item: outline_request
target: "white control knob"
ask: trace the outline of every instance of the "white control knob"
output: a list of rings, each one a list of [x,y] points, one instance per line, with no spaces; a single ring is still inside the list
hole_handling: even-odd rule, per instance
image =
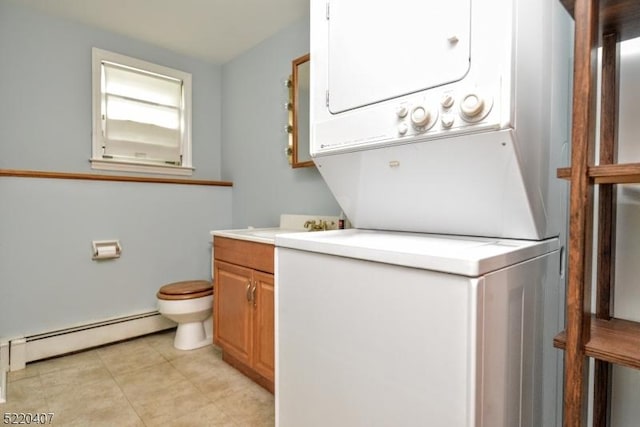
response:
[[[407,133],[408,129],[408,127],[406,123],[405,122],[401,122],[398,126],[397,128],[398,132],[400,135],[404,135]]]
[[[396,113],[399,118],[403,118],[407,116],[408,111],[407,107],[404,105],[399,105],[396,110]]]
[[[451,128],[454,122],[454,115],[450,114],[443,114],[441,118],[441,123],[444,128]]]
[[[418,105],[412,109],[410,118],[412,123],[417,127],[425,127],[429,122],[431,117],[431,113],[426,107],[422,105]]]
[[[440,101],[443,108],[450,108],[454,103],[454,98],[451,94],[447,93],[442,96],[441,101]]]
[[[483,98],[479,95],[475,93],[470,93],[465,95],[461,103],[460,109],[463,115],[468,118],[473,118],[479,115],[483,110],[484,106],[484,102]]]

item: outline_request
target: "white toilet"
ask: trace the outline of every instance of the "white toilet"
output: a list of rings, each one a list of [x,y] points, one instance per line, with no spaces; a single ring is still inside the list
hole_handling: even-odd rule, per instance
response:
[[[189,350],[199,348],[212,343],[212,314],[213,292],[212,284],[205,280],[196,280],[171,283],[161,287],[157,294],[158,302],[158,311],[166,317],[178,323],[174,343],[174,347],[181,350]]]

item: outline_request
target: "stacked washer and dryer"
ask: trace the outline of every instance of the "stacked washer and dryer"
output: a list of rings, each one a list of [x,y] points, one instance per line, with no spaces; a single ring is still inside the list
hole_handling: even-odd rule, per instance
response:
[[[354,229],[276,236],[276,425],[281,426],[358,426],[535,427],[559,424],[559,390],[561,354],[552,348],[552,336],[561,328],[563,291],[562,252],[566,206],[566,187],[554,174],[567,160],[572,31],[570,18],[558,0],[475,0],[370,2],[366,0],[311,0],[311,152],[315,163]]]

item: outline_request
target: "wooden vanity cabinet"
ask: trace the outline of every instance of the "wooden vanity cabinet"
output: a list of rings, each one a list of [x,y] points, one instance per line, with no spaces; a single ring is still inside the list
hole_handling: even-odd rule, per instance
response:
[[[274,274],[274,245],[214,236],[214,343],[221,347],[223,359],[272,392],[274,391]]]

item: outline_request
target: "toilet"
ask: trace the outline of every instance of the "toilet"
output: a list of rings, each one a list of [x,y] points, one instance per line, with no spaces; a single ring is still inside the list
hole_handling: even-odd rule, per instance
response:
[[[162,286],[157,293],[158,303],[158,311],[166,317],[174,321],[178,324],[174,341],[174,347],[181,350],[189,350],[199,348],[212,343],[212,313],[213,291],[211,282],[204,280],[193,280],[172,283]]]

